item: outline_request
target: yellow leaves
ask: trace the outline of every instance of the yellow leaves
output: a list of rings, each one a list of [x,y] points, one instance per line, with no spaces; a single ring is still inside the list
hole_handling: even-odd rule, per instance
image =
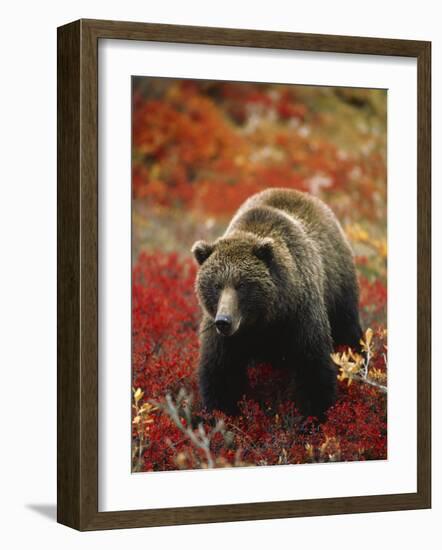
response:
[[[149,402],[145,402],[140,405],[138,404],[144,395],[144,392],[139,388],[133,390],[133,396],[134,402],[133,406],[134,412],[134,417],[132,422],[138,429],[146,431],[148,429],[148,425],[154,422],[152,415],[158,408],[150,403]]]
[[[144,453],[149,445],[149,435],[150,425],[154,423],[153,413],[159,408],[146,401],[142,403],[140,403],[145,393],[139,388],[132,388],[133,396],[133,402],[132,406],[133,412],[133,416],[132,423],[134,430],[135,437],[133,441],[132,454],[132,471],[143,471]]]
[[[316,446],[308,442],[305,446],[307,462],[333,462],[341,460],[341,454],[340,441],[338,437],[325,435],[325,437],[322,443]]]
[[[313,459],[314,457],[314,448],[312,444],[310,443],[306,443],[305,446],[307,457],[309,459]]]
[[[373,243],[375,247],[378,251],[381,256],[381,257],[386,258],[387,256],[387,241],[384,239],[379,239],[381,240],[377,240]]]
[[[153,419],[149,418],[143,418],[143,416],[142,415],[139,415],[135,416],[132,422],[134,424],[139,424],[142,422],[144,425],[153,423],[154,421]]]
[[[348,380],[348,387],[352,382],[352,381],[360,372],[362,365],[363,367],[364,360],[362,356],[358,354],[353,352],[352,348],[348,348],[348,350],[344,352],[340,353],[332,353],[331,357],[334,363],[340,367],[340,373],[337,377],[339,381]]]
[[[387,380],[387,376],[386,372],[381,370],[377,368],[371,368],[368,374],[370,378],[381,384],[386,384]]]
[[[365,365],[363,356],[355,352],[350,348],[346,349],[348,350],[341,353],[334,353],[330,355],[334,363],[339,366],[340,372],[337,378],[339,381],[348,380],[348,386],[350,386],[354,378],[361,374],[361,370]],[[360,340],[361,348],[366,355],[368,361],[369,361],[374,352],[373,343],[373,330],[369,327]]]
[[[364,352],[368,354],[368,353],[372,354],[373,352],[373,347],[372,343],[373,337],[373,330],[369,327],[364,334],[363,338],[361,339],[360,340],[361,347]]]
[[[175,458],[175,462],[178,468],[181,469],[186,469],[188,466],[188,460],[186,454],[183,452],[179,452]]]
[[[139,409],[139,413],[142,415],[149,414],[157,410],[157,407],[156,407],[151,404],[147,402],[145,402]]]
[[[361,243],[368,246],[376,251],[384,260],[387,256],[387,242],[385,238],[376,239],[370,236],[368,232],[358,224],[350,225],[346,227],[346,231],[348,238],[354,242]]]
[[[368,328],[365,333],[364,338],[365,342],[363,341],[360,342],[363,344],[365,343],[369,347],[371,343],[373,338],[373,330],[370,328]]]
[[[339,439],[335,437],[330,437],[326,436],[324,442],[320,445],[319,450],[321,458],[327,458],[331,461],[339,461],[341,453]]]
[[[354,225],[349,225],[346,229],[347,236],[352,240],[358,242],[362,242],[366,243],[370,241],[369,235],[367,231],[362,228],[359,224],[352,224]]]
[[[386,392],[387,375],[386,370],[374,367],[372,364],[373,359],[382,359],[385,366],[387,365],[386,351],[387,347],[384,340],[386,339],[387,333],[386,329],[378,329],[376,333],[369,327],[365,332],[360,340],[361,349],[364,355],[355,352],[350,348],[343,352],[332,353],[331,358],[335,364],[339,366],[339,373],[336,378],[340,381],[346,380],[349,387],[354,379],[371,385],[377,388],[381,391]],[[376,347],[374,341],[374,336],[376,336],[377,342]]]
[[[288,464],[288,454],[286,449],[284,448],[282,448],[282,450],[278,458],[278,464]]]
[[[136,405],[142,397],[143,397],[144,393],[141,389],[142,388],[138,388],[135,390],[133,390],[134,394],[134,399]]]

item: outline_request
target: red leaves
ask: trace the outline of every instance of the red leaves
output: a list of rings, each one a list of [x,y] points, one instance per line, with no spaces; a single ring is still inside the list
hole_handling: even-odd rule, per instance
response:
[[[218,434],[211,443],[211,450],[218,466],[283,464],[338,460],[365,460],[387,458],[386,396],[370,386],[357,382],[348,387],[346,381],[339,383],[339,400],[329,412],[327,422],[319,427],[302,420],[290,398],[286,376],[269,365],[260,365],[249,369],[249,389],[240,404],[241,415],[233,419],[219,414],[225,421],[227,435]],[[166,393],[176,395],[182,386],[195,397],[191,416],[196,425],[202,420],[206,428],[210,429],[211,417],[200,410],[200,406],[196,373],[198,357],[198,325],[200,314],[194,293],[195,266],[190,259],[180,260],[177,254],[141,254],[133,270],[133,386],[144,391],[144,400],[164,401]],[[144,442],[141,470],[169,470],[200,467],[204,460],[202,454],[163,411],[158,409],[150,414],[151,422]],[[362,297],[384,300],[386,295],[377,284],[370,286],[366,280],[362,280]],[[377,359],[373,367],[385,370],[385,363]],[[133,430],[133,443],[135,449],[139,442],[137,430]]]
[[[133,386],[142,388],[150,398],[162,398],[165,393],[178,387],[182,380],[188,380],[193,382],[193,378],[198,350],[198,326],[199,312],[194,295],[193,287],[195,268],[192,259],[180,263],[176,254],[164,255],[151,255],[141,254],[138,262],[133,271],[132,306]]]
[[[286,86],[215,82],[181,81],[170,85],[160,98],[137,95],[134,101],[133,126],[133,193],[135,198],[143,198],[153,206],[168,207],[183,206],[192,211],[225,216],[231,215],[246,197],[268,187],[280,186],[304,190],[323,196],[338,214],[352,215],[347,200],[358,205],[358,215],[382,220],[385,215],[386,179],[383,133],[374,128],[372,132],[358,111],[345,112],[348,119],[336,128],[336,119],[327,108],[327,104],[343,106],[330,90],[324,96],[324,91]],[[353,148],[355,130],[360,143],[358,149]],[[335,135],[347,127],[349,135]],[[317,96],[319,102],[314,109],[312,98]],[[346,148],[339,148],[338,143],[344,143]]]

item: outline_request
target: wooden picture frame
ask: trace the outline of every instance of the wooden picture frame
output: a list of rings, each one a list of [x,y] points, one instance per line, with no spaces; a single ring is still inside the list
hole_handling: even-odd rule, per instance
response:
[[[92,20],[80,20],[58,28],[58,433],[58,522],[80,530],[90,530],[231,521],[429,508],[431,504],[431,440],[430,363],[431,327],[430,235],[431,93],[431,46],[430,42],[371,38],[321,35]],[[417,472],[417,493],[412,493],[223,505],[107,512],[98,512],[98,187],[97,155],[98,151],[98,43],[99,39],[115,39],[291,50],[412,57],[417,59],[418,75],[418,247],[418,281]]]

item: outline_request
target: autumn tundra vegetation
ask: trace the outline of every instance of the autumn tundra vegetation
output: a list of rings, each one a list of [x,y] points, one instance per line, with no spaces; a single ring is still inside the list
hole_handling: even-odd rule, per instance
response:
[[[133,80],[132,239],[132,467],[135,472],[201,468],[373,460],[387,459],[387,280],[386,91],[379,90],[144,78]],[[268,364],[258,364],[248,368],[248,385],[238,404],[238,414],[231,416],[221,412],[207,412],[202,406],[197,374],[201,312],[195,294],[196,264],[190,252],[191,244],[200,238],[210,242],[222,234],[234,212],[247,197],[264,189],[280,187],[299,190],[319,197],[330,206],[338,218],[354,250],[360,292],[359,309],[363,333],[358,348],[336,347],[331,355],[338,384],[337,400],[322,421],[301,415],[288,389],[286,374]]]

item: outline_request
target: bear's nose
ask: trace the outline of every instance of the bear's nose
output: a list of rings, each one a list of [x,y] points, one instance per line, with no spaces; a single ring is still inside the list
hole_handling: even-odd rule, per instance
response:
[[[215,319],[215,325],[218,332],[224,335],[228,335],[231,329],[232,324],[232,320],[231,316],[227,315],[217,315]]]

